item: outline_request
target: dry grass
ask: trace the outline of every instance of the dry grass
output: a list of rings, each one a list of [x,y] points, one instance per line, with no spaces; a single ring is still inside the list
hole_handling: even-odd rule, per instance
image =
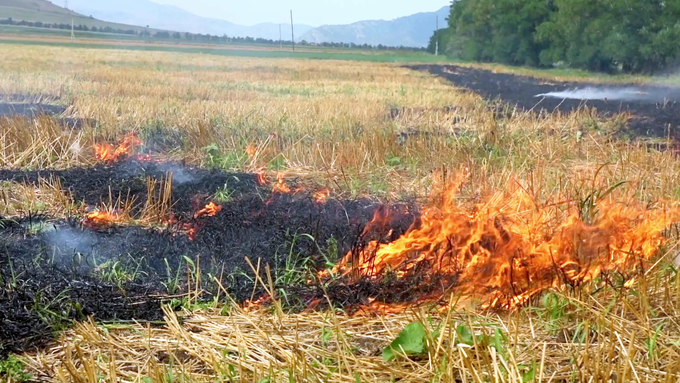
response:
[[[71,195],[63,190],[60,179],[39,179],[38,183],[36,186],[15,182],[0,182],[0,216],[33,216],[42,214],[46,214],[55,217],[67,217],[76,211],[76,205]]]
[[[332,312],[288,314],[270,310],[247,312],[235,307],[228,313],[202,310],[178,314],[166,309],[166,325],[160,328],[142,324],[124,325],[98,325],[83,322],[63,335],[59,343],[45,351],[24,356],[28,370],[33,376],[61,382],[147,382],[234,382],[238,381],[259,382],[346,382],[350,381],[373,382],[397,381],[420,382],[555,382],[578,381],[586,382],[675,381],[680,378],[680,342],[680,326],[677,322],[680,292],[680,273],[657,271],[639,279],[634,289],[582,289],[577,296],[566,290],[549,294],[541,305],[518,312],[478,312],[469,302],[459,303],[450,311],[438,315],[424,308],[415,308],[408,313],[368,317],[352,317]],[[422,322],[427,330],[427,352],[421,356],[386,362],[381,356],[382,351],[409,322]],[[472,338],[465,336],[467,329],[476,335]]]
[[[521,186],[542,200],[558,193],[580,199],[600,167],[598,182],[604,186],[628,180],[622,191],[645,203],[680,198],[680,162],[672,151],[657,150],[642,139],[624,139],[615,134],[627,116],[604,121],[587,110],[572,114],[539,116],[503,109],[428,75],[392,65],[341,61],[317,61],[233,58],[179,53],[143,52],[7,45],[0,59],[0,93],[50,94],[66,107],[68,117],[97,119],[99,126],[65,131],[50,118],[0,120],[0,168],[63,168],[94,163],[93,143],[114,140],[135,129],[152,149],[158,137],[172,138],[157,156],[234,170],[283,172],[310,177],[347,196],[366,195],[383,198],[430,194],[432,173],[464,170],[471,175],[459,197],[473,201],[498,190]],[[538,381],[678,381],[680,276],[672,266],[673,251],[668,248],[663,257],[631,290],[601,279],[576,291],[559,289],[520,313],[485,313],[472,305],[441,314],[422,309],[403,314],[358,319],[330,312],[291,314],[265,311],[248,314],[233,306],[227,315],[198,309],[182,321],[168,311],[167,326],[80,324],[51,348],[23,356],[32,375],[50,380],[86,382],[211,381],[316,381],[503,382]],[[385,362],[377,354],[413,319],[440,331],[429,338],[428,353],[420,358]],[[148,213],[168,205],[164,185],[154,185]],[[463,344],[460,325],[477,331],[473,344]],[[28,196],[14,183],[9,193]],[[407,108],[395,116],[389,108]],[[14,214],[21,210],[6,202]]]

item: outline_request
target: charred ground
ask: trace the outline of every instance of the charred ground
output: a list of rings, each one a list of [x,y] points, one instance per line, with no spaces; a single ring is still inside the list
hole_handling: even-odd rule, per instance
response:
[[[102,228],[83,227],[81,215],[59,220],[41,215],[2,220],[0,230],[0,353],[13,352],[40,344],[72,320],[92,316],[97,320],[156,320],[162,318],[161,303],[181,300],[187,291],[187,281],[193,271],[201,275],[200,289],[204,300],[212,299],[219,289],[213,278],[218,278],[231,296],[240,302],[262,294],[261,286],[254,294],[253,272],[245,259],[250,258],[254,264],[271,265],[275,286],[297,293],[290,303],[303,307],[321,294],[315,287],[295,289],[291,282],[295,278],[302,283],[301,270],[311,271],[343,255],[362,240],[361,233],[379,204],[368,199],[350,200],[330,199],[320,204],[310,192],[278,194],[257,183],[256,175],[186,167],[180,164],[129,161],[114,164],[55,171],[0,171],[0,180],[37,185],[40,179],[59,179],[62,185],[84,209],[121,196],[143,202],[147,198],[147,179],[161,179],[171,172],[175,175],[172,191],[173,211],[179,223],[190,224],[198,229],[193,240],[174,225],[162,227],[121,225]],[[396,212],[386,241],[393,240],[407,230],[417,215],[417,211],[405,204],[388,207]],[[214,197],[216,191],[227,188],[231,198],[214,217],[195,218],[193,213]],[[338,286],[338,304],[360,302],[361,296],[347,296]]]
[[[680,89],[660,86],[634,86],[651,94],[664,94],[666,99],[665,103],[657,100],[622,101],[564,99],[535,96],[542,94],[579,88],[603,88],[603,84],[580,82],[568,82],[550,81],[524,76],[493,72],[486,70],[449,65],[417,65],[410,68],[427,72],[445,78],[457,86],[466,88],[491,101],[499,99],[503,102],[524,110],[568,113],[584,108],[595,108],[604,117],[624,112],[632,113],[632,118],[629,122],[628,128],[633,135],[660,137],[670,136],[676,139],[680,138]],[[634,85],[605,86],[609,89],[620,89]]]

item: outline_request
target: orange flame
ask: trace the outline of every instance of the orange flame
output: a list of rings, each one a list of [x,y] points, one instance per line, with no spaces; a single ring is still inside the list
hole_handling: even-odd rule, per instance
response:
[[[255,157],[258,151],[258,147],[248,144],[245,149],[245,153],[251,158]]]
[[[130,132],[124,136],[122,142],[116,147],[108,143],[97,144],[93,145],[94,152],[95,156],[98,160],[111,163],[128,158],[133,154],[135,148],[143,144],[143,141],[137,137],[135,132]]]
[[[208,204],[202,209],[198,211],[194,214],[194,218],[205,217],[212,217],[214,216],[222,210],[222,206],[221,205],[217,205],[213,202],[211,202]]]
[[[258,185],[262,186],[267,185],[268,181],[264,171],[263,171],[256,173],[256,177]]]
[[[286,185],[284,178],[284,174],[282,173],[278,173],[277,176],[277,182],[274,186],[272,192],[274,193],[287,194],[291,192],[291,191],[290,187]]]
[[[118,214],[114,212],[104,212],[96,211],[90,213],[86,215],[84,222],[83,222],[85,226],[92,228],[108,227],[114,224],[122,222],[122,217]]]
[[[254,301],[247,300],[243,303],[242,308],[244,312],[252,312],[262,307],[266,304],[271,302],[272,301],[271,296],[267,294],[267,295],[262,296]]]
[[[680,209],[650,210],[637,202],[617,203],[610,197],[598,202],[598,214],[591,219],[583,217],[576,204],[552,204],[538,205],[524,190],[508,194],[496,193],[482,203],[466,208],[456,203],[457,186],[445,192],[442,206],[426,208],[421,218],[421,223],[393,242],[384,244],[372,240],[362,251],[350,252],[332,269],[333,273],[351,279],[369,279],[378,281],[388,273],[402,279],[412,278],[424,286],[437,286],[419,296],[418,301],[440,301],[451,288],[462,295],[483,297],[487,306],[510,309],[518,308],[546,289],[567,285],[575,286],[592,280],[605,273],[616,271],[630,276],[655,255],[658,249],[665,241],[663,231],[680,218]],[[376,212],[375,223],[384,224],[384,218]],[[374,302],[369,306],[386,311],[380,302]],[[330,272],[320,272],[320,278],[327,278]]]
[[[325,203],[330,195],[330,191],[327,187],[323,189],[318,191],[314,193],[314,199],[315,199],[317,203],[322,204],[320,203]]]

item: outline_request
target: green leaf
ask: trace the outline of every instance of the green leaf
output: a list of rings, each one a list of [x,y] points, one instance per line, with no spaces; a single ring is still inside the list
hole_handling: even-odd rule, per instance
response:
[[[421,355],[426,353],[426,331],[424,326],[419,322],[412,322],[403,329],[395,340],[387,347],[383,351],[383,359],[386,361],[392,361],[399,355],[404,355],[408,356],[413,355]]]
[[[501,354],[505,353],[504,352],[504,346],[505,338],[504,334],[499,330],[501,329],[496,328],[494,334],[494,343],[493,345],[497,352]]]
[[[472,332],[470,330],[467,325],[463,324],[462,324],[457,327],[456,331],[461,342],[468,345],[474,345],[474,340]]]
[[[528,366],[519,364],[520,369],[524,369],[527,371],[522,372],[522,382],[525,383],[534,381],[535,377],[535,366],[533,362],[531,366]]]

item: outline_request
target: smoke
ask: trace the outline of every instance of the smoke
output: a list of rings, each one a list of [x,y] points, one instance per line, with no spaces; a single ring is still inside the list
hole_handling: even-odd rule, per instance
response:
[[[88,269],[95,264],[95,258],[97,246],[97,239],[92,233],[74,228],[66,227],[61,227],[45,232],[44,237],[45,243],[48,247],[50,256],[56,264],[63,265],[85,266]]]
[[[563,99],[588,100],[623,101],[632,101],[654,103],[664,103],[680,101],[680,89],[668,87],[655,87],[651,86],[643,87],[635,87],[629,86],[627,87],[591,87],[579,88],[561,91],[550,92],[536,95],[535,97],[545,97]]]
[[[173,183],[180,185],[185,183],[194,182],[197,178],[179,164],[171,163],[162,163],[158,165],[157,169],[164,172],[171,172],[173,175]]]

